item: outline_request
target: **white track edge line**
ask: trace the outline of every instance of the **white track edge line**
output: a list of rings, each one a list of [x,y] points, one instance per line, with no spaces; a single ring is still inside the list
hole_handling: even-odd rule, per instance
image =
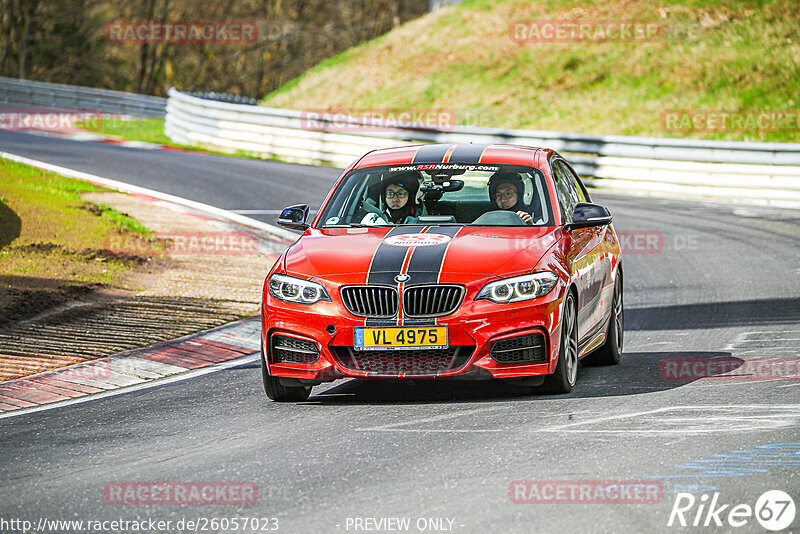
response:
[[[205,336],[241,327],[245,322],[256,320],[260,321],[260,314],[236,320],[232,322],[198,332],[192,333],[169,340],[157,342],[149,346],[131,349],[87,361],[79,362],[6,381],[0,381],[0,385],[7,384],[16,380],[28,380],[40,377],[53,378],[59,380],[65,380],[58,377],[59,373],[73,371],[78,368],[104,364],[112,365],[125,362],[129,358],[134,358],[148,360],[139,356],[146,349],[163,348],[169,348],[177,344],[200,340],[217,341],[213,339],[209,339]],[[236,345],[222,341],[218,341],[241,349],[256,351],[259,349],[251,349],[243,345]],[[109,383],[114,389],[128,386],[119,386]],[[188,371],[177,371],[182,374]],[[97,387],[91,384],[82,384]]]
[[[0,152],[0,157],[6,159],[60,174],[65,176],[88,181],[124,192],[145,195],[229,220],[236,223],[265,231],[281,239],[286,240],[292,243],[298,239],[298,235],[273,225],[242,215],[206,204],[150,189],[60,166],[6,152]]]
[[[140,383],[127,386],[122,386],[101,392],[88,394],[70,399],[26,408],[0,413],[0,419],[8,418],[72,405],[101,399],[118,395],[182,381],[231,368],[239,365],[258,361],[260,354],[256,352],[249,355],[245,355],[237,358],[198,369],[190,370],[171,376],[149,380]]]

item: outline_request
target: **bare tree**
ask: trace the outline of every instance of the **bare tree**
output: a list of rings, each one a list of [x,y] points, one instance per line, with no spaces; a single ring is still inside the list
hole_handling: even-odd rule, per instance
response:
[[[91,85],[150,94],[165,94],[171,84],[185,90],[229,92],[260,98],[301,74],[322,60],[384,33],[401,23],[427,12],[428,0],[219,0],[202,3],[191,0],[19,0],[0,0],[3,9],[0,15],[0,74],[58,82]],[[212,21],[235,20],[259,21],[258,41],[245,43],[187,43],[145,42],[134,44],[113,43],[104,38],[104,24],[116,20]]]

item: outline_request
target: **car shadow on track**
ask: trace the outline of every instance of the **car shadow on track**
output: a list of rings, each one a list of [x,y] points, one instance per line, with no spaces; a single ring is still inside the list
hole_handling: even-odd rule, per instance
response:
[[[324,405],[390,404],[447,403],[513,400],[525,400],[531,397],[530,388],[523,388],[506,385],[496,381],[422,380],[406,381],[375,380],[371,381],[351,380],[323,391],[320,395],[313,393],[308,403]]]
[[[625,312],[625,328],[632,331],[645,330],[684,330],[763,325],[791,324],[800,322],[800,298],[772,298],[741,301],[717,302],[636,308],[627,308]]]
[[[714,351],[665,351],[663,352],[624,352],[619,366],[590,367],[582,366],[579,372],[578,383],[569,396],[579,398],[637,395],[673,389],[680,387],[700,379],[725,380],[724,374],[738,369],[744,364],[744,360],[732,356],[730,352]]]
[[[580,367],[577,384],[571,393],[564,395],[544,395],[539,388],[513,386],[497,381],[473,381],[443,380],[393,381],[387,380],[365,381],[352,380],[330,387],[319,393],[313,392],[306,404],[323,405],[395,404],[519,401],[534,401],[545,398],[582,398],[636,395],[672,389],[680,387],[705,376],[713,376],[739,368],[744,360],[732,357],[729,352],[642,352],[624,353],[620,366],[602,367]]]

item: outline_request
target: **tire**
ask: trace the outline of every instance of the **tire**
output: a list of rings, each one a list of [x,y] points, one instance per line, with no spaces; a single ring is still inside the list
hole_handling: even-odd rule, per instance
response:
[[[261,363],[262,377],[265,393],[272,400],[278,402],[301,402],[307,400],[312,390],[312,386],[288,386],[281,384],[279,378],[270,375],[266,364],[266,354],[264,348],[264,343],[262,338],[261,347]]]
[[[623,289],[622,277],[618,273],[614,288],[614,294],[611,314],[604,344],[593,353],[586,358],[587,362],[593,365],[603,366],[616,365],[620,362],[623,350],[624,332],[624,322]]]
[[[549,394],[563,394],[571,392],[577,380],[578,358],[577,307],[573,293],[568,292],[564,302],[564,308],[561,327],[561,339],[558,360],[554,373],[546,376],[542,391]]]

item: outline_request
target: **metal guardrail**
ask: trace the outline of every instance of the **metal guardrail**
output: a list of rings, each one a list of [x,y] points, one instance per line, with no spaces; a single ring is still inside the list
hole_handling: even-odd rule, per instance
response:
[[[763,204],[800,207],[800,144],[778,143],[759,143],[589,135],[540,131],[458,126],[446,131],[407,125],[387,131],[372,129],[356,132],[345,132],[325,116],[309,118],[308,112],[233,104],[202,99],[170,89],[165,126],[166,134],[176,143],[202,146],[226,152],[242,151],[256,156],[310,164],[329,164],[343,168],[368,150],[417,142],[518,144],[549,147],[567,155],[576,169],[590,185],[650,195],[672,194],[747,201]]]
[[[150,117],[164,117],[166,110],[167,98],[85,87],[0,77],[0,102],[33,105],[31,106],[58,107],[86,110],[94,112]]]
[[[190,92],[184,94],[204,99],[237,104],[254,105],[252,106],[258,105],[258,101],[254,98],[228,93],[219,93],[211,91],[213,92]]]

